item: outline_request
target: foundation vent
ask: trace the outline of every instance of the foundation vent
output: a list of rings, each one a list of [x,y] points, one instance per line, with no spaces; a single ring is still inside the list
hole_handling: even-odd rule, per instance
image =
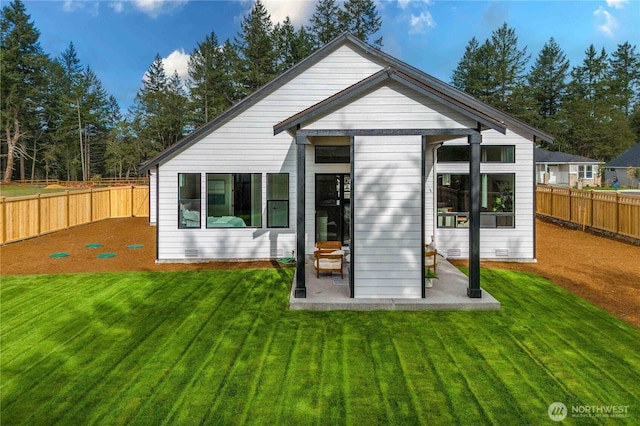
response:
[[[447,252],[447,257],[461,257],[461,249],[457,248],[453,248],[455,249],[448,249]]]
[[[507,248],[499,248],[495,250],[495,256],[498,257],[508,257],[510,253],[510,250]]]
[[[185,249],[185,251],[184,253],[186,258],[197,258],[198,256],[198,249]]]

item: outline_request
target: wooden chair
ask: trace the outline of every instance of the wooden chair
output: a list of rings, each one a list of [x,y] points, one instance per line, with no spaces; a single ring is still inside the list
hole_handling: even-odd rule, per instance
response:
[[[435,249],[430,248],[427,246],[425,250],[425,268],[433,268],[434,273],[437,273],[437,250]]]
[[[317,279],[319,277],[320,272],[339,272],[342,278],[344,278],[343,271],[343,261],[344,253],[340,241],[325,241],[323,242],[317,242],[316,245],[317,249],[314,253],[314,267],[316,270]]]

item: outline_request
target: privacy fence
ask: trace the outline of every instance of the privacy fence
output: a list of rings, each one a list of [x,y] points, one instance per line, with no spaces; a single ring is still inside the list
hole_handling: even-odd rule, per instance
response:
[[[536,193],[537,214],[558,219],[580,225],[583,229],[588,227],[640,240],[640,196],[614,192],[614,191],[589,191],[538,185]]]
[[[114,187],[89,189],[11,198],[0,197],[0,243],[12,242],[110,218],[141,217],[149,217],[149,186],[120,186]]]

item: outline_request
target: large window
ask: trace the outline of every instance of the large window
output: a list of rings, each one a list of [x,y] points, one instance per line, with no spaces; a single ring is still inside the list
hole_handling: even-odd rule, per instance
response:
[[[511,145],[481,145],[481,162],[486,163],[515,163],[515,146]],[[437,159],[438,163],[457,162],[470,162],[470,156],[469,145],[456,145],[446,146],[446,145],[439,148],[437,152]]]
[[[262,174],[242,173],[238,174],[226,173],[224,174],[207,174],[207,219],[206,224],[207,228],[259,227],[262,225]]]
[[[350,163],[350,145],[331,146],[319,145],[315,147],[315,163]]]
[[[511,228],[515,226],[514,214],[515,192],[515,174],[481,174],[481,210],[480,227],[485,228],[499,228],[506,227]],[[438,214],[438,227],[449,228],[463,228],[469,226],[469,206],[470,180],[468,174],[438,174],[437,206]]]
[[[201,206],[201,173],[178,173],[178,204],[179,208],[178,217],[178,228],[201,228],[201,222],[200,216]]]
[[[289,174],[273,174],[267,173],[267,228],[289,228]]]

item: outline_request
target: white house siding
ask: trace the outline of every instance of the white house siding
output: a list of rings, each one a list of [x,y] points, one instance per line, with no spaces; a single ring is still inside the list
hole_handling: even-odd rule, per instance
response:
[[[534,260],[534,181],[535,177],[534,166],[534,146],[531,136],[523,132],[517,133],[512,130],[508,130],[506,136],[492,130],[482,131],[482,144],[493,145],[515,145],[515,163],[481,163],[481,173],[515,173],[515,228],[490,229],[482,228],[480,232],[480,256],[484,259]],[[446,257],[457,258],[469,258],[469,245],[468,228],[437,228],[437,250]],[[438,163],[435,173],[469,173],[469,165],[465,163]],[[467,138],[447,142],[447,144],[467,144]],[[426,180],[433,182],[433,174]]]
[[[473,128],[477,125],[474,121],[426,96],[419,94],[396,82],[388,82],[375,88],[363,96],[344,105],[338,105],[333,112],[305,126],[305,129],[412,129]]]
[[[160,167],[159,237],[158,242],[159,260],[166,261],[186,259],[185,251],[197,250],[197,256],[188,260],[208,259],[267,258],[290,256],[295,247],[296,199],[296,153],[294,139],[286,133],[273,136],[273,125],[340,91],[380,70],[384,66],[357,52],[349,46],[342,46],[325,57],[321,58],[302,73],[292,77],[281,86],[229,120],[204,138],[171,158]],[[262,191],[263,215],[262,228],[249,228],[205,229],[206,212],[204,202],[201,211],[202,229],[178,229],[178,217],[177,196],[178,173],[201,173],[202,200],[206,200],[206,173],[261,173],[263,177]],[[290,227],[286,229],[266,229],[266,173],[289,173],[290,195]],[[313,237],[314,227],[308,227],[307,234]],[[306,201],[313,203],[313,197]]]
[[[151,171],[149,175],[149,218],[149,223],[152,225],[156,225],[156,190],[157,186],[156,181],[156,175],[155,171]]]
[[[386,297],[399,298],[421,298],[423,251],[421,229],[421,152],[422,137],[418,136],[357,136],[354,141],[355,152],[353,184],[354,232],[353,250],[354,296],[358,298]]]

